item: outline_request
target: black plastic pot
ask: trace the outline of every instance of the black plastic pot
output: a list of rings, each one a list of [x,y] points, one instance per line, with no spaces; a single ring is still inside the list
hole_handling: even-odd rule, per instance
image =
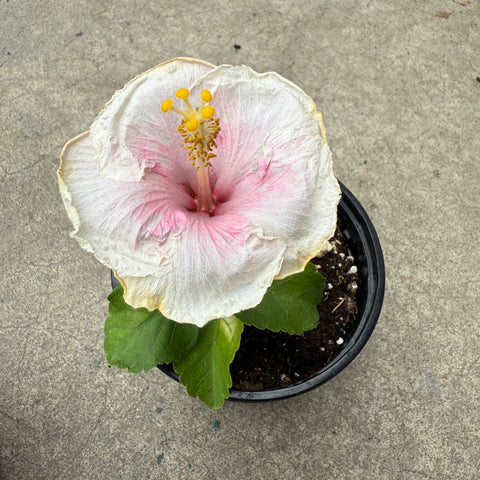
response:
[[[357,310],[356,326],[344,339],[343,347],[335,358],[312,377],[304,382],[286,387],[259,391],[250,391],[230,390],[230,400],[243,401],[268,401],[288,398],[311,390],[330,380],[351,363],[365,345],[374,329],[380,314],[383,301],[385,286],[385,272],[383,256],[379,240],[373,225],[357,198],[341,183],[342,198],[339,204],[338,215],[341,221],[342,231],[350,254],[354,257],[358,270]],[[178,381],[178,376],[170,364],[158,366],[165,374]],[[112,274],[112,287],[119,285]]]

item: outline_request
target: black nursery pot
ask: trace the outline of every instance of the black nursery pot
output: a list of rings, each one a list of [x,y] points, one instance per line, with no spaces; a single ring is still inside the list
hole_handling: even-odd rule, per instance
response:
[[[258,391],[247,391],[230,389],[230,400],[253,402],[258,402],[285,399],[311,390],[330,380],[351,363],[365,345],[374,329],[380,314],[383,301],[385,286],[385,272],[383,256],[379,240],[373,225],[364,209],[356,198],[344,185],[340,183],[342,194],[338,209],[338,215],[341,222],[341,229],[348,249],[348,253],[354,257],[358,272],[357,311],[355,326],[349,336],[346,337],[343,347],[332,361],[307,380],[297,384],[285,387]],[[158,366],[165,374],[178,381],[178,375],[173,369],[172,364]],[[118,286],[118,282],[112,274],[112,287]]]

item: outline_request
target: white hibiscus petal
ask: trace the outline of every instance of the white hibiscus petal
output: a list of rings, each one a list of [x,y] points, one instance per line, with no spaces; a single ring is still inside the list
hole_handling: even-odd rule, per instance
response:
[[[98,173],[94,157],[94,150],[87,132],[68,143],[62,153],[62,163],[58,173],[61,193],[67,211],[75,229],[72,234],[86,250],[94,253],[101,262],[125,275],[141,275],[158,274],[163,271],[161,265],[168,260],[175,238],[189,221],[189,216],[196,205],[186,186],[174,182],[160,174],[150,171],[145,174],[141,182],[117,182]]]
[[[141,180],[146,168],[151,167],[157,163],[171,167],[178,158],[184,156],[183,141],[175,130],[179,122],[177,115],[166,115],[160,110],[163,101],[173,96],[178,88],[183,87],[187,88],[215,66],[200,60],[185,58],[178,58],[162,64],[146,72],[132,80],[122,90],[117,91],[92,125],[91,130],[92,142],[96,151],[96,159],[99,169],[105,176],[121,181]],[[183,168],[183,175],[191,175],[192,171],[180,163],[177,168]]]
[[[248,225],[244,219],[235,215],[211,216],[204,212],[191,217],[191,221],[181,235],[168,264],[162,265],[162,274],[158,276],[137,277],[117,275],[125,289],[125,300],[134,307],[145,307],[151,310],[158,308],[169,318],[181,323],[192,323],[201,327],[213,319],[227,317],[242,310],[253,307],[259,303],[281,267],[285,246],[283,240],[267,238],[258,230]]]
[[[253,223],[261,226],[265,235],[285,239],[287,246],[284,263],[279,278],[302,270],[308,260],[317,254],[335,231],[337,206],[340,197],[340,189],[333,173],[330,151],[324,140],[325,136],[321,115],[316,109],[314,102],[297,86],[275,73],[259,74],[247,67],[220,66],[206,74],[197,88],[211,89],[222,129],[217,138],[216,158],[212,160],[216,180],[214,194],[221,204],[217,208],[218,212],[235,212],[246,217]]]

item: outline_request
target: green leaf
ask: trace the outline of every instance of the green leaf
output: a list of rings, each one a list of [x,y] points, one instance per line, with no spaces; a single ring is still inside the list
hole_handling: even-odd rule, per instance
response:
[[[261,303],[255,307],[236,314],[238,318],[248,325],[252,325],[260,329],[268,329],[276,332],[280,331],[298,335],[317,326],[319,317],[316,306],[322,299],[325,286],[325,278],[317,272],[314,264],[308,263],[304,271],[279,280],[275,280],[267,291]]]
[[[180,360],[186,356],[196,343],[200,329],[194,325],[177,323],[166,318],[158,310],[151,312],[145,308],[135,309],[125,302],[123,296],[123,289],[120,285],[112,291],[108,298],[110,302],[109,313],[105,323],[105,336],[104,347],[109,365],[117,365],[120,369],[127,368],[131,372],[147,371],[161,363],[169,363]]]
[[[240,344],[240,340],[244,325],[238,318],[232,316],[225,319],[218,319],[210,322],[201,329],[196,345],[182,361],[174,363],[174,369],[180,375],[179,380],[186,388],[189,395],[193,397],[197,397],[209,407],[215,409],[220,408],[229,394],[229,389],[232,383],[229,367]]]

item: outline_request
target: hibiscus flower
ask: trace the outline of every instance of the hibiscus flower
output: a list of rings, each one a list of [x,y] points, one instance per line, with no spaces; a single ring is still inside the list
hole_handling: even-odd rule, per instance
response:
[[[203,326],[212,319],[227,317],[259,304],[273,280],[302,271],[309,260],[323,249],[335,230],[336,211],[341,192],[332,170],[331,153],[327,145],[321,116],[312,100],[297,86],[275,73],[258,74],[246,66],[215,66],[199,60],[178,57],[137,77],[115,94],[88,131],[69,141],[63,150],[58,174],[61,194],[74,229],[71,235],[88,251],[113,270],[123,287],[126,302],[136,308],[158,309],[171,320]]]

